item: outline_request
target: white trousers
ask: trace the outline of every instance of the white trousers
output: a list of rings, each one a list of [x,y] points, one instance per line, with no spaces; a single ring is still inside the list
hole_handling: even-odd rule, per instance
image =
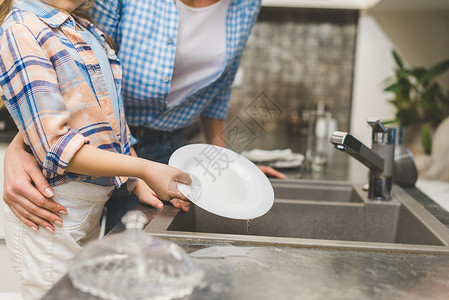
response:
[[[53,187],[55,194],[53,200],[67,207],[68,215],[61,216],[63,223],[62,227],[55,225],[55,232],[51,233],[41,227],[37,233],[20,221],[11,211],[8,206],[5,206],[5,237],[13,269],[21,276],[22,290],[22,296],[24,300],[32,300],[41,298],[67,271],[67,262],[75,256],[85,244],[98,238],[100,230],[100,219],[104,204],[109,198],[114,187],[106,187],[74,181]]]

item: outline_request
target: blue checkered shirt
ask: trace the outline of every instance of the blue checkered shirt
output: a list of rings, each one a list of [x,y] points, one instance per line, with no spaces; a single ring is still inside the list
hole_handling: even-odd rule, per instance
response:
[[[169,131],[185,127],[191,124],[200,116],[212,118],[225,119],[228,110],[232,84],[244,49],[249,35],[257,17],[261,4],[261,0],[231,0],[228,10],[226,23],[227,43],[226,67],[218,79],[195,92],[180,104],[176,106],[168,108],[166,100],[170,88],[175,58],[179,16],[174,0],[135,0],[131,1],[117,0],[97,0],[92,15],[101,29],[112,37],[116,43],[119,50],[119,56],[123,69],[123,97],[128,124],[132,126],[138,126],[143,125],[158,130]]]

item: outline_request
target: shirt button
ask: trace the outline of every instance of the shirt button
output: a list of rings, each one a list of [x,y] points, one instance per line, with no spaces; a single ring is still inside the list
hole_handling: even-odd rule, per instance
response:
[[[168,37],[167,42],[168,44],[172,44],[173,42],[173,38],[172,37]]]
[[[163,78],[163,82],[167,83],[169,81],[169,77],[168,76],[164,76]]]
[[[108,52],[109,56],[114,56],[116,54],[114,50],[113,49],[109,49],[109,50]]]

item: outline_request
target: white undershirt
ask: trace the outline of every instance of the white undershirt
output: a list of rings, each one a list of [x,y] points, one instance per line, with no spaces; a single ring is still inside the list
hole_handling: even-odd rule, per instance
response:
[[[186,5],[180,1],[175,1],[179,12],[179,22],[174,69],[171,84],[170,91],[166,99],[167,104],[170,108],[180,103],[186,98],[198,90],[209,84],[219,76],[225,67],[226,59],[226,19],[228,7],[231,0],[221,0],[207,7],[195,8]]]

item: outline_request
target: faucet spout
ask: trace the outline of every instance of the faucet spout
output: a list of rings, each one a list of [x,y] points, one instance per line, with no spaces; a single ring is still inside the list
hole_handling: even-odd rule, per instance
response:
[[[347,132],[335,131],[330,138],[330,142],[334,145],[337,150],[343,151],[347,153],[356,159],[367,167],[374,172],[382,172],[384,168],[384,159],[379,155],[375,152],[366,146],[357,139]]]
[[[368,124],[373,128],[372,133],[372,147],[369,148],[347,132],[335,131],[330,138],[330,142],[339,150],[347,153],[370,169],[369,181],[368,198],[378,200],[391,200],[393,181],[394,147],[396,135],[396,128],[386,128],[380,123],[379,119],[367,119]]]

